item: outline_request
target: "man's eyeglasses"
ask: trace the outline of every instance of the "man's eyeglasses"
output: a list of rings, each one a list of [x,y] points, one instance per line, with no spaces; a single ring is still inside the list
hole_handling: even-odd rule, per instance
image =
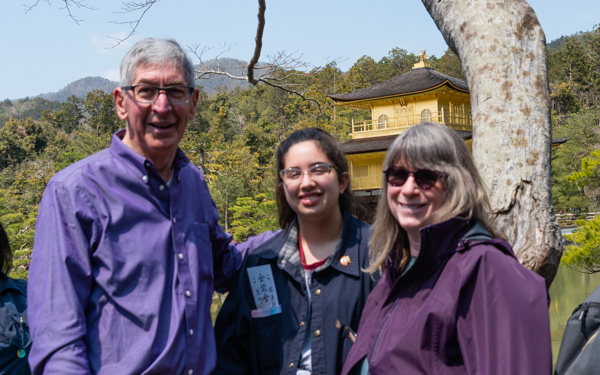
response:
[[[335,165],[323,163],[318,163],[311,166],[306,170],[303,171],[302,169],[294,167],[289,168],[279,171],[279,174],[283,180],[290,181],[298,181],[302,178],[303,174],[308,173],[310,177],[315,177],[327,175],[332,169],[336,169]]]
[[[195,88],[189,86],[179,85],[163,87],[153,85],[139,84],[141,85],[123,86],[122,90],[130,90],[133,92],[133,96],[136,102],[146,104],[154,104],[162,90],[165,93],[169,101],[173,105],[182,105],[188,103]]]
[[[392,166],[383,171],[389,185],[400,187],[404,185],[410,175],[412,175],[418,187],[423,190],[427,190],[433,187],[440,177],[445,175],[428,169],[419,169],[415,171],[409,171],[401,167],[396,166]]]

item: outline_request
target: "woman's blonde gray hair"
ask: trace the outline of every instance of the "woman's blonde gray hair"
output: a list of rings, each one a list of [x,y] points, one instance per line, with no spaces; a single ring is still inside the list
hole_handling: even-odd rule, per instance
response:
[[[503,237],[498,231],[492,221],[490,204],[486,189],[467,146],[462,138],[453,130],[443,125],[435,123],[424,123],[412,127],[397,137],[387,151],[383,164],[383,170],[395,165],[400,165],[412,170],[424,168],[443,173],[441,182],[444,188],[445,199],[441,206],[431,215],[428,224],[436,224],[458,216],[478,219],[494,237]],[[399,224],[390,211],[387,199],[388,183],[382,175],[382,193],[379,200],[370,243],[370,265],[367,272],[383,271],[386,267],[386,261],[390,256],[394,269],[403,270],[410,257],[406,231]]]

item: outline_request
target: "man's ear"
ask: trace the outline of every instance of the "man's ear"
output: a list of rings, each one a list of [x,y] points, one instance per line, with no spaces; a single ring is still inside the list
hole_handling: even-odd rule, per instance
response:
[[[124,105],[124,99],[125,101],[124,94],[125,94],[122,88],[118,87],[114,90],[113,94],[116,106],[116,111],[119,118],[124,122],[127,118],[127,111]]]
[[[198,103],[199,97],[199,89],[196,88],[193,93],[191,98],[192,106],[190,107],[189,120],[193,120],[195,117],[196,108]]]

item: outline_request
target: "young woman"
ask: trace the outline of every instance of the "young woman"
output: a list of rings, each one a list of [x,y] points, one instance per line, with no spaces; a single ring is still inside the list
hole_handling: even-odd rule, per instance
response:
[[[247,256],[236,286],[230,292],[218,316],[215,328],[217,340],[217,368],[214,374],[339,374],[355,337],[361,312],[367,297],[375,282],[372,276],[362,271],[368,264],[369,225],[352,216],[353,203],[347,162],[337,143],[329,134],[319,129],[311,128],[296,131],[280,144],[276,155],[279,174],[276,190],[280,224],[283,231]]]
[[[543,279],[518,263],[509,244],[502,240],[490,216],[490,208],[485,188],[464,141],[452,130],[440,124],[429,123],[412,127],[397,138],[389,148],[385,157],[382,195],[379,201],[370,247],[372,263],[369,270],[384,270],[382,278],[369,297],[361,319],[357,339],[344,366],[343,374],[550,374],[552,367],[547,293]]]

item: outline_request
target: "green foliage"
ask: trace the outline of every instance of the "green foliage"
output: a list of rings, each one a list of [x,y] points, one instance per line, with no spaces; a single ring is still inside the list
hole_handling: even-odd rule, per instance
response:
[[[60,107],[60,103],[56,101],[53,101],[41,98],[26,98],[13,102],[7,99],[0,103],[0,129],[11,118],[23,120],[30,118],[36,120],[41,117],[42,113],[45,111],[52,111],[56,110]]]
[[[600,142],[599,124],[600,114],[598,108],[590,108],[571,114],[563,119],[564,123],[560,125],[556,117],[553,132],[553,138],[568,138],[568,141],[552,152],[552,192],[555,209],[559,212],[587,211],[594,210],[597,204],[597,192],[594,197],[592,189],[585,190],[580,188],[567,176],[581,169],[581,161],[590,155]]]
[[[557,114],[562,114],[575,113],[580,109],[581,105],[576,93],[577,87],[573,82],[560,82],[558,83],[550,83],[552,109]]]
[[[567,176],[567,180],[573,182],[578,188],[582,195],[584,195],[590,201],[590,211],[597,212],[600,208],[600,150],[593,150],[589,156],[582,159],[581,162],[581,170],[573,172],[572,174]]]
[[[235,240],[239,242],[243,242],[249,237],[257,235],[268,230],[278,230],[278,224],[276,201],[268,199],[266,194],[258,194],[255,198],[247,197],[239,197],[236,204],[231,209],[233,216],[232,224],[230,231],[233,235]]]
[[[451,76],[465,80],[461,62],[458,56],[451,50],[447,49],[443,56],[438,59],[432,56],[430,63],[431,67],[443,73]]]
[[[553,110],[559,115],[563,115],[575,112],[580,108],[587,108],[600,105],[600,27],[597,26],[595,30],[589,33],[563,38],[559,46],[548,50],[548,74],[551,92]]]
[[[95,90],[88,93],[84,104],[85,112],[87,115],[86,122],[88,127],[94,130],[97,137],[103,134],[112,134],[118,130],[123,125],[116,113],[116,106],[112,95],[99,90]]]
[[[11,277],[26,278],[33,242],[35,223],[40,200],[45,186],[43,172],[39,172],[35,165],[35,160],[18,166],[4,169],[0,173],[0,221],[7,233],[13,255],[13,264]]]
[[[22,162],[28,157],[35,157],[43,151],[48,143],[49,133],[43,124],[35,121],[30,118],[24,120],[20,120],[11,118],[0,131],[0,169],[4,168],[10,165],[16,165]]]
[[[567,245],[564,252],[561,260],[561,264],[585,273],[594,273],[600,271],[600,215],[589,221],[581,220],[576,221],[578,227],[577,231],[569,235],[564,235],[571,244]]]
[[[389,76],[385,78],[380,75],[381,68],[370,56],[362,56],[349,70],[345,76],[340,88],[341,88],[340,92],[350,92],[365,88],[384,81],[391,78]]]
[[[65,102],[61,104],[60,110],[54,111],[48,111],[43,113],[41,119],[50,123],[54,129],[63,131],[68,134],[73,132],[79,130],[84,121],[85,115],[85,101],[75,96],[70,96]]]
[[[405,73],[411,70],[414,64],[419,61],[419,57],[413,53],[409,54],[405,49],[395,48],[388,52],[388,56],[382,58],[379,63],[382,78],[387,77],[384,81],[386,80]]]
[[[571,181],[575,182],[581,189],[586,186],[593,187],[600,187],[600,150],[593,150],[589,156],[582,159],[581,164],[581,171],[575,172],[567,177]]]

